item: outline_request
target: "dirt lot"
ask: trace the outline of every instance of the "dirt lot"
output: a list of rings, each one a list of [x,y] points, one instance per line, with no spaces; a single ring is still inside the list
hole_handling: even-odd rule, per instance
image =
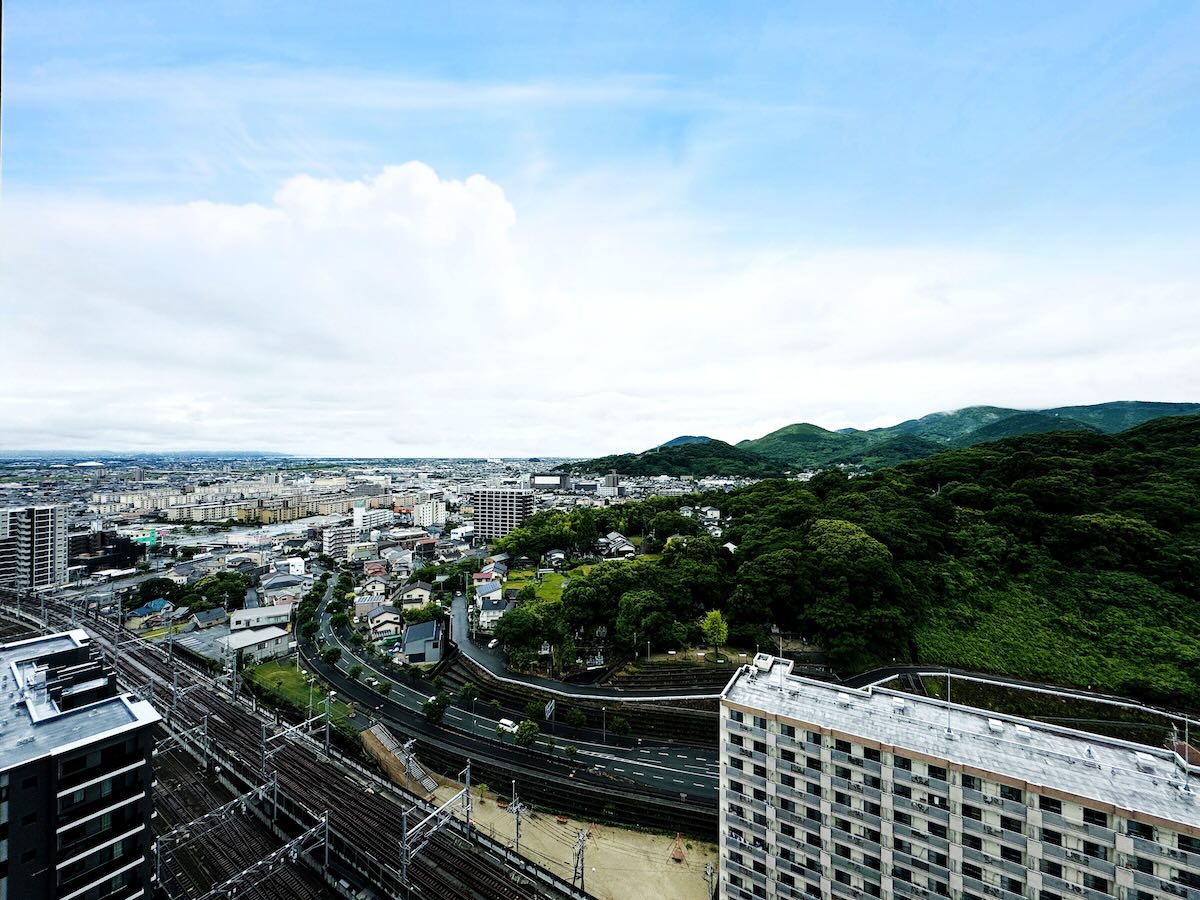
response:
[[[574,819],[559,824],[555,815],[528,811],[522,816],[521,855],[568,880],[572,878],[576,840],[580,830],[588,831],[585,854],[587,892],[603,900],[637,900],[642,897],[657,900],[705,900],[708,896],[705,874],[705,863],[717,864],[716,845],[698,841],[682,840],[683,861],[677,863],[671,858],[676,845],[675,837],[652,835],[605,826],[590,827],[589,823]],[[494,794],[487,794],[481,803],[476,793],[473,798],[473,820],[484,833],[509,846],[513,845],[514,817],[504,809],[498,808]],[[445,800],[459,789],[448,785],[438,789],[438,799]]]

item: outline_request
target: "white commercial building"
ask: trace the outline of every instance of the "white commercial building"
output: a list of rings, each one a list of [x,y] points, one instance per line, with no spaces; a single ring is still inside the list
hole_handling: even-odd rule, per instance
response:
[[[234,610],[229,613],[229,626],[231,631],[269,626],[277,626],[286,628],[291,618],[291,605],[283,606],[267,606]]]
[[[741,667],[721,696],[720,897],[924,898],[941,896],[965,900],[1019,900],[1200,898],[1200,767],[1184,762],[1182,741],[1161,749],[880,688],[854,690],[791,675],[791,662],[760,653],[752,666]]]

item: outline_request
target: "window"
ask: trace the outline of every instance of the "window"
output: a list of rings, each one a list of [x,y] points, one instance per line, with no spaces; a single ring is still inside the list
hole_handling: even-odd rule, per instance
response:
[[[964,846],[965,846],[978,851],[982,851],[982,840],[977,836],[970,834],[963,834],[961,839]]]
[[[734,745],[738,747],[744,747],[744,738],[740,735],[734,734],[730,736],[730,742]]]
[[[1108,857],[1108,849],[1090,841],[1084,841],[1082,844],[1082,851],[1086,856],[1093,857],[1107,861]]]
[[[905,757],[899,756],[895,756],[893,762],[895,768],[900,770],[912,772],[912,761]]]
[[[975,776],[967,774],[962,775],[962,785],[965,789],[980,790],[982,789],[981,780]]]
[[[1001,884],[1004,889],[1015,894],[1023,895],[1024,891],[1024,883],[1019,879],[1004,876],[1001,880]]]
[[[796,732],[794,726],[785,724],[780,724],[780,732],[781,736],[794,740]]]
[[[865,759],[878,763],[881,762],[881,754],[878,749],[868,748],[864,748],[863,753]]]
[[[743,761],[742,759],[731,755],[728,760],[729,767],[739,772],[743,771]]]
[[[879,804],[871,801],[864,801],[863,807],[864,811],[873,816],[881,816],[881,808]]]
[[[753,768],[753,773],[756,777],[765,778],[767,774],[766,767],[761,765],[755,765]]]
[[[1042,829],[1042,841],[1047,844],[1055,845],[1060,847],[1063,846],[1062,837],[1062,833],[1049,829]]]
[[[1000,795],[1003,799],[1019,803],[1024,803],[1022,790],[1006,785],[1000,785]]]
[[[840,870],[835,870],[835,880],[842,884],[850,885],[851,881],[851,878],[849,874],[839,869]]]
[[[766,755],[767,748],[765,742],[758,741],[754,741],[753,746],[753,751],[762,754]]]
[[[1023,827],[1021,821],[1015,818],[1007,816],[1001,816],[1001,828],[1007,831],[1011,831],[1019,834],[1023,833]]]
[[[978,821],[982,821],[982,812],[980,808],[965,803],[962,807],[962,816],[965,818],[972,819]]]
[[[767,728],[767,721],[765,717],[753,716],[753,727],[764,730]]]
[[[807,756],[805,762],[806,768],[819,772],[821,771],[821,762],[819,758]]]
[[[820,836],[809,833],[810,834],[806,834],[806,844],[820,850],[822,847],[822,842]]]
[[[834,829],[846,833],[851,833],[851,825],[847,820],[839,818],[834,818]]]
[[[972,863],[964,862],[962,865],[962,873],[964,876],[980,880],[982,879],[982,869],[978,866]]]
[[[745,791],[743,785],[740,781],[730,780],[730,791],[735,794],[744,795]]]
[[[1154,874],[1154,865],[1152,860],[1141,857],[1136,857],[1134,861],[1134,868],[1138,871],[1149,874]]]
[[[822,795],[822,790],[820,785],[809,782],[806,782],[806,791],[808,794],[820,798]]]
[[[949,862],[946,854],[936,851],[929,851],[929,859],[932,864],[942,868],[948,868]]]
[[[906,813],[898,811],[894,812],[894,819],[896,823],[906,825],[911,827],[912,823],[912,816]]]
[[[842,766],[835,766],[834,774],[838,777],[848,781],[852,779],[852,774],[849,768]]]
[[[1096,825],[1107,828],[1108,826],[1108,815],[1100,811],[1087,808],[1083,808],[1083,821],[1088,824]]]
[[[836,856],[842,857],[848,859],[852,857],[850,848],[844,845],[839,844],[835,844],[834,852]]]
[[[896,784],[894,790],[894,795],[908,799],[912,799],[912,789],[906,785]]]
[[[1105,894],[1109,893],[1109,883],[1107,879],[1103,878],[1084,872],[1082,880],[1085,887]]]
[[[933,836],[945,839],[949,835],[946,826],[934,822],[930,822],[927,829],[928,833]]]
[[[1185,835],[1178,835],[1178,846],[1180,850],[1191,853],[1200,853],[1200,839]],[[1151,838],[1154,830],[1150,828]]]
[[[851,800],[849,795],[843,792],[835,791],[834,798],[835,802],[847,806],[851,806]]]
[[[893,841],[893,849],[900,852],[912,855],[912,846],[910,842],[900,838],[895,838]]]
[[[843,753],[850,754],[852,751],[852,746],[850,742],[842,739],[837,739],[835,742],[835,749]]]
[[[736,722],[741,723],[745,720],[742,712],[738,710],[729,710],[729,720]]]
[[[779,753],[781,761],[789,763],[794,763],[796,758],[794,752],[789,750],[781,749]]]
[[[1005,845],[1001,845],[1000,850],[1000,854],[1003,859],[1020,864],[1022,861],[1022,853],[1016,849]]]
[[[895,879],[909,883],[912,883],[912,871],[905,868],[894,866],[892,874]]]
[[[809,743],[820,746],[822,742],[820,733],[813,731],[806,731],[806,738]]]
[[[878,790],[881,789],[882,783],[880,778],[874,775],[866,774],[863,778],[863,784],[868,787]]]
[[[1154,830],[1152,826],[1140,822],[1128,821],[1126,827],[1127,834],[1147,840],[1154,840]]]
[[[1060,863],[1045,859],[1041,859],[1040,866],[1042,872],[1058,878],[1062,878],[1062,867]]]
[[[1061,801],[1049,797],[1039,796],[1039,806],[1041,810],[1058,814],[1062,813]]]
[[[944,767],[929,765],[928,768],[928,777],[932,780],[936,780],[944,782],[947,780],[947,771]]]
[[[795,789],[795,780],[794,776],[787,774],[780,774],[780,780],[782,785],[788,788]]]

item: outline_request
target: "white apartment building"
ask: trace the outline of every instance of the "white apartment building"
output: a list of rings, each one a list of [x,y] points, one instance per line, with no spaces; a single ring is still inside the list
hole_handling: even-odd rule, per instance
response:
[[[331,525],[325,527],[322,532],[322,552],[336,559],[344,559],[350,545],[357,542],[362,530],[352,525]]]
[[[533,512],[534,496],[531,490],[516,488],[490,488],[486,487],[473,490],[471,496],[474,513],[473,519],[476,535],[487,540],[502,537],[521,525]]]
[[[377,509],[368,508],[364,501],[356,501],[352,508],[353,526],[361,531],[366,531],[390,526],[394,520],[394,513],[389,509],[375,508]]]
[[[445,502],[440,500],[429,500],[412,506],[413,525],[417,527],[426,528],[432,526],[445,526],[447,517],[447,506]]]
[[[69,578],[68,571],[67,509],[53,504],[28,507],[0,509],[0,583],[24,590],[47,590],[66,584]]]
[[[1187,765],[1179,753],[881,688],[854,690],[791,675],[791,663],[760,653],[752,666],[741,667],[721,696],[720,897],[923,898],[947,897],[965,900],[1108,900],[1200,900],[1200,767]]]

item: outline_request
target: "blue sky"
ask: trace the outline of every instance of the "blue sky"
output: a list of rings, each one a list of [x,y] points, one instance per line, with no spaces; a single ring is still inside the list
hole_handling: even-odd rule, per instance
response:
[[[1118,399],[1200,399],[1200,380],[1183,347],[1200,329],[1194,301],[1197,202],[1200,198],[1200,10],[1193,4],[608,4],[5,3],[3,221],[32,244],[4,260],[33,354],[47,351],[30,303],[67,314],[108,307],[118,327],[169,306],[140,337],[158,344],[189,324],[188,312],[238,296],[221,321],[223,340],[261,344],[263,323],[239,322],[237,310],[262,299],[258,260],[234,240],[196,261],[197,205],[208,204],[229,235],[261,228],[257,209],[294,216],[279,194],[292,179],[388,197],[390,223],[417,215],[424,229],[407,264],[385,240],[371,257],[351,235],[362,222],[322,219],[330,237],[275,281],[301,300],[271,309],[317,333],[327,310],[397,329],[397,339],[444,347],[428,378],[486,386],[495,371],[455,352],[460,327],[485,327],[545,354],[564,373],[526,422],[508,410],[485,435],[456,429],[424,400],[393,398],[347,423],[326,418],[284,435],[246,428],[287,405],[256,406],[251,385],[273,380],[267,362],[235,383],[181,371],[177,389],[101,418],[81,423],[65,398],[77,373],[9,411],[22,426],[11,441],[159,443],[284,440],[283,450],[383,452],[396,437],[378,438],[380,414],[427,452],[596,452],[649,445],[683,430],[738,440],[795,420],[866,425],[975,402],[1033,406]],[[339,378],[365,392],[377,381],[369,367],[344,355],[305,385]],[[105,256],[122,278],[98,287],[96,272],[33,247],[68,245],[75,257]],[[200,425],[207,409],[234,406],[259,409],[222,435]],[[398,193],[371,180],[409,162],[429,168],[437,180],[406,179]],[[274,258],[299,253],[291,227],[254,246]],[[428,246],[444,247],[444,227],[467,240],[431,271]],[[629,420],[597,434],[592,415],[617,405]],[[455,199],[473,175],[488,183],[470,211]],[[122,359],[113,374],[122,383],[144,383],[149,373]],[[532,363],[517,386],[526,397],[546,381]],[[480,282],[468,293],[455,272],[478,270]],[[453,320],[429,316],[431,306],[454,309]],[[246,277],[213,277],[225,265]]]

